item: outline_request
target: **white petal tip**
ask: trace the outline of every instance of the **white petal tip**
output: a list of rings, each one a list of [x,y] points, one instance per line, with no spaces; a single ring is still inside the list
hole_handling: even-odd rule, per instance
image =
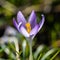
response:
[[[45,16],[43,14],[40,16]]]

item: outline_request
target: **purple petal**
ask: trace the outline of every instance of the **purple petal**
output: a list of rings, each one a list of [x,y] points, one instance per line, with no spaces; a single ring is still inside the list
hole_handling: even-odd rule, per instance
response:
[[[14,25],[17,29],[19,31],[18,25],[14,17],[13,19],[13,23]]]
[[[19,32],[20,32],[19,29],[20,25],[21,27],[22,22],[21,21],[18,25],[15,19],[14,17],[13,19],[13,23],[15,27],[16,27]]]
[[[30,35],[30,36],[34,37],[38,32],[38,30],[39,26],[37,25],[31,30]]]
[[[39,26],[38,33],[39,31],[42,27],[44,23],[45,19],[44,15],[42,13],[41,17],[42,15],[42,20],[40,21]]]
[[[25,28],[23,27],[25,26],[21,26],[20,29],[20,33],[24,35],[25,37],[29,37],[29,35]]]
[[[17,21],[19,24],[21,21],[24,26],[26,22],[26,20],[23,15],[21,11],[20,10],[17,14]]]
[[[13,22],[15,27],[16,27],[18,31],[26,37],[29,37],[29,35],[25,28],[23,26],[21,21],[19,24],[17,24],[15,19],[13,17]]]
[[[28,20],[28,22],[30,22],[32,28],[35,28],[33,27],[37,24],[36,19],[36,15],[34,11],[35,10],[33,10]]]

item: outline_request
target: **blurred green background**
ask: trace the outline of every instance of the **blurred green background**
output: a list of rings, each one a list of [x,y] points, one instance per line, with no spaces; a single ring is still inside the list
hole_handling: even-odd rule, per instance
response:
[[[26,18],[28,21],[28,18],[32,10],[35,10],[37,17],[37,19],[38,23],[41,19],[41,14],[44,14],[45,16],[45,22],[42,28],[38,34],[36,36],[33,41],[33,51],[35,51],[35,50],[40,44],[44,44],[49,47],[58,47],[59,49],[60,45],[60,0],[0,0],[0,38],[4,36],[4,33],[8,25],[9,26],[10,26],[16,29],[13,24],[13,17],[15,17],[16,19],[17,13],[18,11],[22,11],[23,14]],[[25,38],[23,37],[19,37],[23,40]],[[1,38],[0,40],[1,42]]]

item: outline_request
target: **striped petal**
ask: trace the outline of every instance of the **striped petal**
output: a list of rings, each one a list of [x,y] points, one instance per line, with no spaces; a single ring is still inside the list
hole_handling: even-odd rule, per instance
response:
[[[21,11],[20,10],[17,14],[17,21],[19,24],[21,21],[24,26],[26,22],[26,20],[23,15]]]
[[[14,25],[17,29],[19,31],[18,25],[14,17],[13,19],[13,23]]]
[[[32,13],[31,13],[29,18],[28,21],[31,25],[31,26],[33,29],[36,24],[37,24],[36,19],[36,15],[33,9]]]
[[[23,25],[19,28],[21,35],[22,33],[25,37],[29,37],[29,35],[27,31],[26,30]]]
[[[13,19],[13,23],[15,27],[16,27],[19,32],[21,31],[19,29],[22,24],[22,23],[21,21],[18,25],[15,19],[14,17]]]
[[[31,30],[30,35],[30,37],[31,35],[33,39],[34,37],[38,32],[38,30],[39,26],[37,25]]]
[[[42,15],[42,20],[40,21],[39,26],[38,33],[39,31],[42,27],[44,23],[45,19],[44,15],[42,13],[41,17]]]

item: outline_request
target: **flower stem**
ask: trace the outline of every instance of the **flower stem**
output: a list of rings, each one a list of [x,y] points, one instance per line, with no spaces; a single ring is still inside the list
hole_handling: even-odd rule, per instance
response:
[[[25,49],[23,49],[23,60],[27,60],[25,58]]]
[[[22,44],[23,56],[23,60],[26,60],[25,55],[26,43],[25,39]]]
[[[31,38],[27,38],[28,44],[29,44],[30,52],[29,60],[33,60],[32,49],[32,39]]]
[[[30,52],[29,60],[33,60],[32,51],[32,42],[29,42]]]

